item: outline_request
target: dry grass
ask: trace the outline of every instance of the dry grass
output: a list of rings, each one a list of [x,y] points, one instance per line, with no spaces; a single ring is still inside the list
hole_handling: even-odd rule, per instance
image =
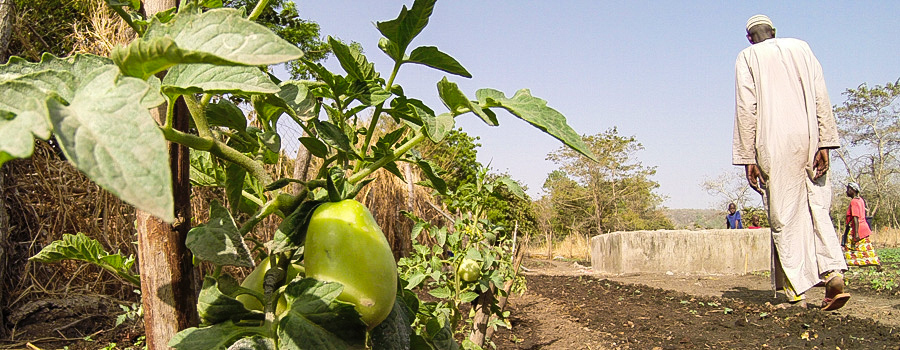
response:
[[[590,260],[590,236],[583,234],[570,234],[561,241],[557,242],[553,242],[552,249],[548,257],[548,246],[546,240],[540,243],[535,243],[531,244],[526,248],[529,256],[534,257],[541,257],[550,258],[561,257],[569,259],[584,260]]]
[[[131,291],[135,288],[125,284],[97,267],[76,263],[63,263],[50,265],[31,262],[27,260],[51,242],[62,238],[62,234],[83,232],[88,236],[99,241],[110,252],[118,251],[125,255],[136,255],[134,231],[134,209],[113,195],[101,189],[65,160],[60,159],[55,149],[45,142],[37,142],[31,159],[9,161],[4,167],[4,183],[3,194],[10,225],[7,250],[9,254],[6,269],[7,275],[1,281],[6,292],[3,307],[10,307],[48,296],[61,297],[72,294],[103,294],[122,300],[136,300],[136,295]]]
[[[110,7],[106,5],[104,0],[88,0],[90,8],[89,22],[85,23],[77,23],[73,24],[73,33],[66,38],[73,43],[73,53],[87,53],[104,56],[107,56],[115,46],[124,44],[132,41],[137,35]]]
[[[880,248],[895,247],[900,247],[900,229],[887,227],[885,228],[876,229],[871,236],[872,243]]]

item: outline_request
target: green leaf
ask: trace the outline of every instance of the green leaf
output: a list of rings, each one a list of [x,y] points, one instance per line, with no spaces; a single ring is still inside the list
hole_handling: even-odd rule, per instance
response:
[[[322,121],[314,120],[315,127],[318,132],[318,136],[327,144],[343,152],[352,152],[349,139],[339,127],[327,121]]]
[[[336,299],[343,289],[339,283],[323,282],[309,278],[305,278],[289,284],[284,292],[289,305],[288,312],[279,320],[278,337],[283,347],[294,349],[350,349],[351,345],[358,346],[364,344],[366,326],[360,319],[353,305]]]
[[[28,260],[44,263],[53,263],[65,260],[75,260],[95,264],[106,270],[111,272],[128,282],[136,286],[140,286],[139,276],[130,272],[135,261],[134,257],[130,256],[126,258],[117,253],[113,254],[107,253],[99,242],[90,238],[79,232],[77,235],[63,234],[62,240],[55,241],[45,247],[38,253]]]
[[[0,120],[0,150],[10,158],[26,158],[32,155],[34,144],[34,138],[49,139],[51,132],[51,128],[46,119],[48,111],[44,100],[45,96],[41,89],[32,84],[18,81],[8,81],[0,84],[0,91],[4,91],[0,96],[0,111],[4,112],[5,117]]]
[[[271,130],[267,130],[258,134],[258,138],[261,144],[265,146],[268,150],[274,153],[279,153],[281,146],[281,140],[279,135],[275,131]]]
[[[532,96],[528,89],[519,90],[512,98],[507,98],[502,92],[492,89],[481,89],[476,92],[477,99],[482,106],[487,108],[494,107],[502,107],[517,117],[529,123],[539,129],[561,141],[569,147],[593,160],[597,161],[596,157],[575,131],[567,124],[564,116],[560,113],[547,105],[546,101]]]
[[[519,185],[516,181],[507,176],[504,176],[497,179],[498,182],[506,186],[507,189],[514,195],[520,199],[525,200],[525,194],[523,189]]]
[[[469,112],[473,112],[483,120],[488,126],[495,126],[499,125],[495,114],[486,109],[481,108],[476,102],[470,101],[459,88],[456,83],[448,81],[445,76],[437,85],[439,95],[443,103],[451,112],[454,116]]]
[[[385,51],[396,61],[401,61],[407,48],[412,41],[427,25],[434,8],[436,0],[416,0],[409,10],[404,4],[397,18],[389,21],[381,22],[376,22],[376,27],[382,34],[386,38],[393,44],[390,52]],[[380,42],[379,46],[383,46]]]
[[[277,64],[297,59],[303,56],[302,51],[264,26],[243,17],[241,11],[229,8],[215,9],[200,13],[198,8],[184,8],[168,23],[161,23],[154,19],[143,36],[147,39],[171,37],[180,49],[211,54],[233,63],[256,66]]]
[[[167,23],[162,23],[158,18],[153,18],[143,37],[131,42],[127,47],[117,47],[110,53],[113,60],[120,68],[125,75],[146,79],[154,74],[181,63],[202,63],[218,65],[244,65],[257,66],[281,63],[302,57],[302,51],[261,25],[243,18],[240,11],[228,8],[214,9],[201,13],[197,6],[186,6]]]
[[[309,93],[309,86],[317,83],[316,82],[294,81],[286,81],[280,84],[280,89],[276,95],[284,102],[285,106],[292,110],[296,116],[302,120],[308,120],[316,117],[315,108],[317,102],[316,97]]]
[[[214,324],[230,320],[239,320],[252,312],[247,310],[242,303],[232,296],[238,294],[239,284],[234,278],[226,274],[222,274],[217,280],[211,276],[205,276],[202,288],[198,297],[197,310],[203,324]]]
[[[26,158],[32,154],[34,138],[45,139],[49,138],[51,129],[45,100],[49,98],[61,98],[67,101],[73,100],[74,93],[81,81],[81,77],[88,76],[90,72],[112,63],[107,59],[93,55],[80,54],[64,58],[58,58],[45,53],[38,64],[29,62],[19,57],[11,57],[7,63],[0,66],[0,92],[0,114],[5,115],[0,120],[0,164],[13,158]]]
[[[172,186],[168,152],[165,140],[155,121],[150,115],[147,109],[134,102],[146,95],[151,86],[142,80],[122,76],[114,66],[104,66],[86,77],[76,91],[72,102],[67,106],[53,99],[48,100],[50,119],[62,150],[73,164],[97,184],[116,195],[121,199],[170,223],[174,221]]]
[[[323,159],[327,158],[328,154],[328,149],[326,145],[321,141],[317,138],[313,137],[300,137],[299,140],[304,147],[313,155]]]
[[[410,326],[416,315],[405,305],[402,297],[398,296],[395,300],[394,306],[386,319],[373,329],[370,333],[374,350],[405,350],[410,349],[410,337],[414,332]],[[402,289],[398,289],[398,293],[402,293]]]
[[[169,69],[162,82],[163,88],[181,94],[203,93],[203,92],[220,94],[225,93],[240,93],[255,94],[276,93],[280,88],[271,81],[266,73],[257,67],[241,66],[220,66],[208,64],[178,64]]]
[[[224,349],[230,344],[243,337],[254,335],[266,335],[268,326],[258,326],[254,327],[242,325],[237,325],[230,320],[207,327],[192,327],[179,332],[169,340],[168,345],[178,350]]]
[[[204,225],[200,225],[191,229],[188,233],[185,244],[197,258],[208,261],[220,266],[234,266],[253,267],[254,263],[249,251],[231,215],[226,208],[215,199],[210,205],[209,221]]]
[[[261,336],[253,336],[251,337],[242,338],[230,346],[227,350],[276,350],[274,339]]]
[[[284,219],[275,232],[272,241],[267,243],[269,250],[273,253],[280,253],[291,249],[289,247],[299,247],[304,245],[310,218],[318,206],[323,203],[322,201],[306,200]]]
[[[127,6],[131,8],[136,11],[140,10],[141,6],[141,0],[106,0],[107,4],[112,7],[120,7]]]
[[[432,343],[437,350],[459,350],[459,345],[453,337],[453,332],[450,327],[449,322],[444,322],[443,324],[436,327],[435,323],[429,322],[427,325],[427,330],[431,337]]]
[[[190,178],[193,185],[215,187],[224,186],[226,175],[224,170],[214,162],[213,157],[209,152],[190,149]]]
[[[435,297],[441,299],[445,299],[450,297],[451,293],[448,287],[440,287],[429,291],[429,295],[430,294]]]
[[[342,67],[347,72],[349,76],[359,81],[363,81],[375,79],[379,77],[379,73],[374,68],[374,64],[369,62],[363,54],[354,48],[352,48],[329,36],[328,41],[332,48],[332,51]]]
[[[471,302],[477,298],[478,298],[479,294],[474,292],[469,291],[460,294],[460,300],[465,303],[467,303]]]
[[[421,182],[420,184],[433,188],[442,194],[446,194],[447,190],[447,186],[445,181],[438,175],[437,166],[427,160],[422,159],[415,161],[416,165],[420,168],[428,181],[426,182]]]
[[[462,76],[468,78],[472,77],[470,73],[456,60],[447,54],[439,51],[437,47],[429,46],[421,46],[413,50],[408,58],[404,60],[404,63],[414,63],[421,64],[452,74]]]
[[[245,182],[245,177],[247,173],[245,169],[239,165],[234,163],[230,163],[226,166],[225,187],[225,192],[229,207],[231,208],[231,213],[236,215],[239,211]]]
[[[443,140],[446,135],[454,128],[455,121],[453,115],[445,113],[435,117],[422,117],[427,135],[433,142],[438,143]]]
[[[419,272],[416,272],[411,275],[410,276],[408,280],[408,284],[405,288],[411,290],[419,285],[427,276],[423,273]]]
[[[211,126],[224,126],[239,131],[246,131],[247,125],[247,120],[242,110],[233,103],[227,99],[221,99],[217,102],[208,104],[206,112],[208,121]]]

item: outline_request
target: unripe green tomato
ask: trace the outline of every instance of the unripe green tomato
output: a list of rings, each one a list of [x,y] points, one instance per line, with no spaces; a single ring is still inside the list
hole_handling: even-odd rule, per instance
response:
[[[474,282],[478,280],[481,276],[481,264],[477,261],[468,258],[464,258],[458,269],[458,274],[461,279],[466,282]]]
[[[241,286],[264,294],[264,282],[265,274],[270,268],[270,259],[263,259],[257,266],[244,280],[241,284]],[[236,297],[237,300],[243,303],[245,308],[249,310],[254,310],[263,311],[264,307],[260,301],[255,297],[249,294],[241,294]],[[290,264],[287,269],[284,284],[286,284],[293,280],[297,275],[304,271],[304,266],[297,264]],[[280,296],[277,306],[282,312],[286,305],[284,296]],[[276,311],[276,314],[280,314],[280,311]]]
[[[337,299],[354,304],[369,329],[373,328],[385,319],[393,307],[397,290],[397,269],[391,249],[384,235],[367,208],[357,201],[349,199],[338,202],[331,202],[320,205],[311,216],[305,243],[305,264],[307,276],[326,282],[339,282],[345,287]]]
[[[270,259],[263,259],[249,275],[247,275],[241,284],[241,287],[264,293],[264,279],[265,273],[270,269]],[[255,297],[249,294],[241,294],[235,298],[242,303],[247,310],[255,310],[262,311],[264,308],[261,302]]]

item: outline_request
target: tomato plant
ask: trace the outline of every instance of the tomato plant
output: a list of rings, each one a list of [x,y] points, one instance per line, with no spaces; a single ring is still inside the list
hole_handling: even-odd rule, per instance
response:
[[[465,317],[462,305],[484,300],[489,307],[482,310],[491,316],[483,327],[509,326],[502,310],[497,306],[498,297],[508,293],[504,288],[508,283],[522,287],[523,280],[517,278],[512,259],[514,248],[510,230],[494,224],[486,218],[485,211],[489,198],[498,195],[502,185],[515,195],[524,198],[524,193],[516,182],[507,177],[487,179],[487,168],[482,168],[476,173],[475,183],[462,185],[456,192],[447,193],[445,200],[454,204],[460,214],[455,219],[452,227],[435,226],[408,213],[417,223],[413,231],[413,253],[399,261],[400,274],[407,281],[406,290],[424,289],[439,301],[422,303],[418,310],[415,327],[417,335],[437,344],[442,339],[465,330],[461,321],[471,324],[473,330],[478,327],[473,316]],[[437,243],[431,246],[420,244],[415,238],[422,233],[428,234]],[[473,342],[474,336],[462,343],[465,348],[481,348],[484,344],[484,338]]]
[[[393,82],[403,65],[423,65],[463,78],[471,75],[457,60],[433,46],[411,47],[412,40],[426,27],[436,1],[417,0],[394,19],[376,23],[380,49],[395,62],[388,76],[382,76],[361,52],[333,38],[327,39],[345,74],[337,74],[316,63],[304,60],[302,52],[253,20],[268,2],[262,0],[251,13],[221,7],[217,1],[183,1],[180,7],[146,18],[139,12],[140,0],[107,2],[140,34],[130,45],[114,48],[109,58],[84,54],[61,58],[46,55],[37,64],[16,57],[0,67],[0,162],[30,156],[34,140],[55,137],[67,158],[96,183],[136,207],[169,222],[174,219],[172,189],[166,141],[190,147],[192,184],[225,188],[226,205],[212,201],[208,221],[191,229],[185,243],[196,258],[218,267],[204,278],[197,307],[202,324],[179,332],[168,344],[177,349],[339,349],[364,346],[388,349],[457,347],[451,332],[459,321],[458,303],[470,301],[511,277],[507,268],[510,245],[496,240],[499,229],[480,219],[479,201],[451,229],[416,226],[441,239],[436,247],[416,246],[415,260],[430,256],[432,270],[406,270],[400,280],[392,261],[388,261],[378,227],[358,204],[343,208],[371,179],[370,174],[382,168],[403,179],[397,163],[406,162],[418,166],[436,191],[448,193],[434,165],[409,150],[421,142],[440,142],[455,125],[455,118],[472,113],[489,125],[498,126],[497,109],[505,110],[590,157],[594,157],[561,114],[523,88],[510,97],[494,89],[479,89],[472,100],[446,77],[437,82],[437,92],[448,111],[439,113]],[[321,164],[314,179],[273,178],[264,165],[276,162],[282,147],[277,125],[283,117],[305,130],[301,142]],[[80,250],[83,240],[49,246],[35,259],[45,261],[68,257],[99,263],[126,279],[133,260],[92,258],[100,255]],[[279,81],[260,67],[298,59],[316,75],[316,80]],[[443,264],[459,265],[463,256],[482,263],[480,279],[465,286],[440,275]],[[411,271],[427,271],[439,288],[430,291],[441,298],[452,297],[451,307],[422,303],[409,291],[424,279]],[[260,221],[273,214],[284,218],[271,241],[259,242],[248,235]],[[175,129],[172,124],[176,100],[185,102],[193,124],[188,131]],[[222,270],[222,266],[259,267],[251,280],[241,283]],[[367,264],[351,264],[344,254],[354,249],[373,254]],[[154,121],[147,109],[165,106],[165,120]],[[391,129],[377,136],[375,131],[385,118],[393,121]],[[281,190],[291,182],[304,188],[296,196]],[[493,183],[479,183],[476,194],[483,193]],[[438,258],[448,247],[455,255],[449,259]],[[233,101],[241,101],[254,111],[247,113]],[[338,221],[326,218],[333,211]]]

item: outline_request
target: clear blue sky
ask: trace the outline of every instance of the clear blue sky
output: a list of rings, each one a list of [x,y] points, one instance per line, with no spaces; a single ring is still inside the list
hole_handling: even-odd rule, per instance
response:
[[[863,83],[882,85],[900,79],[900,32],[896,27],[900,2],[805,1],[801,2],[763,1],[740,3],[733,1],[501,1],[439,0],[426,30],[411,44],[435,46],[454,57],[473,74],[473,79],[449,76],[472,99],[477,89],[489,86],[510,95],[524,87],[566,116],[570,125],[580,134],[594,134],[616,126],[621,135],[634,135],[646,148],[636,155],[644,165],[657,167],[658,194],[668,197],[664,205],[671,208],[709,208],[715,201],[700,188],[701,181],[734,169],[730,164],[733,119],[734,61],[739,51],[749,45],[744,36],[744,24],[751,15],[765,13],[774,21],[778,36],[806,39],[822,64],[833,104],[843,103],[842,92]],[[512,116],[501,111],[499,128],[486,127],[473,114],[457,118],[457,124],[471,135],[481,136],[478,160],[525,183],[533,197],[540,196],[543,180],[556,166],[544,157],[562,144]],[[395,19],[402,5],[411,6],[413,0],[337,0],[321,1],[295,0],[301,17],[321,24],[321,34],[361,43],[369,60],[386,75],[392,64],[376,45],[380,36],[373,22]],[[435,85],[445,73],[418,66],[407,66],[397,78],[407,94],[421,99],[441,113],[445,110],[437,96]],[[333,58],[325,65],[336,72],[343,72]]]

